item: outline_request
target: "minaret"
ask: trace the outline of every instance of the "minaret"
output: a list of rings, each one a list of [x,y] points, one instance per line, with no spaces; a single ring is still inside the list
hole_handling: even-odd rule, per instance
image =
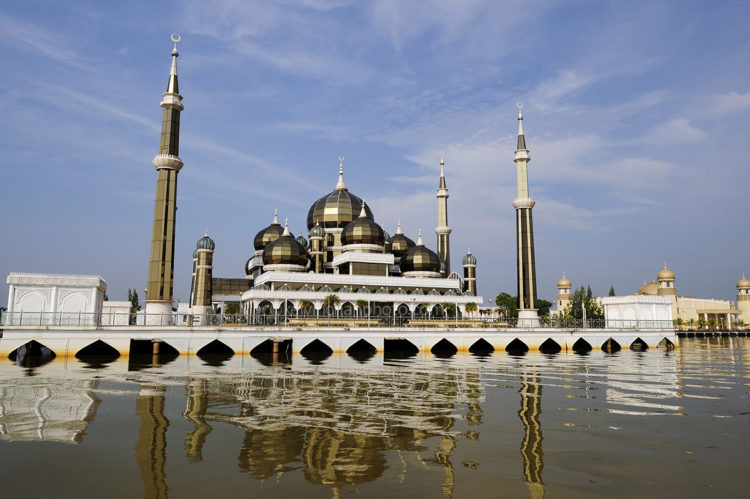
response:
[[[558,290],[556,307],[557,316],[562,317],[565,313],[569,313],[571,312],[570,308],[572,303],[572,297],[571,292],[572,284],[570,280],[566,277],[564,273],[561,279],[558,281],[557,286]]]
[[[202,324],[206,323],[206,315],[213,312],[212,303],[212,265],[213,255],[215,248],[215,243],[208,235],[206,230],[205,234],[197,243],[196,248],[198,259],[196,266],[195,288],[191,305],[191,310],[194,317],[194,324],[199,321]]]
[[[470,248],[462,260],[462,264],[464,271],[464,292],[468,291],[470,295],[476,296],[476,267],[477,261],[476,257],[472,254]]]
[[[162,315],[167,314],[171,318],[173,299],[173,281],[177,175],[184,164],[179,157],[179,129],[180,113],[183,109],[182,98],[178,89],[177,63],[179,35],[173,34],[171,38],[174,43],[171,68],[166,92],[162,94],[161,106],[163,110],[160,150],[152,162],[157,171],[157,183],[146,302],[147,322],[167,323]],[[154,315],[152,319],[148,319],[149,313]]]
[[[545,489],[542,474],[544,465],[542,444],[543,440],[543,435],[540,421],[542,396],[542,384],[539,376],[532,372],[523,374],[521,380],[522,384],[519,392],[521,396],[521,407],[518,413],[524,427],[524,435],[520,448],[523,465],[524,478],[532,499],[544,497]]]
[[[529,151],[526,147],[522,121],[522,104],[518,102],[518,137],[514,160],[517,166],[518,194],[513,203],[516,213],[517,243],[517,289],[518,295],[519,325],[526,326],[538,326],[537,303],[537,295],[533,230],[532,209],[535,204],[534,200],[530,198],[528,186],[527,165],[530,160]]]
[[[737,297],[737,308],[741,313],[740,319],[746,324],[750,323],[750,280],[746,279],[744,272],[741,279],[737,283],[737,288],[738,292]]]
[[[321,273],[323,268],[323,259],[324,255],[323,248],[323,240],[325,236],[325,231],[316,221],[316,225],[310,230],[308,234],[310,241],[310,248],[311,246],[310,254],[313,260],[312,270],[316,273]]]
[[[449,196],[445,178],[445,167],[443,154],[441,151],[440,172],[440,178],[436,196],[438,200],[438,225],[435,230],[437,237],[437,253],[441,260],[445,265],[445,274],[441,277],[447,277],[450,273],[450,246],[449,237],[452,229],[448,225],[448,221],[447,200]]]

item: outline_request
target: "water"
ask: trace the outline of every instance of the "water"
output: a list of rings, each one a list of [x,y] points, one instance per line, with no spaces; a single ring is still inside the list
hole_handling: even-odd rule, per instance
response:
[[[205,497],[227,495],[330,497],[358,495],[364,497],[465,497],[744,496],[750,452],[750,341],[739,338],[681,340],[680,350],[633,352],[511,356],[502,352],[483,357],[461,354],[445,359],[428,355],[389,360],[378,355],[357,360],[343,354],[312,361],[296,355],[289,364],[250,357],[213,358],[181,357],[163,365],[150,366],[149,359],[96,363],[56,359],[38,367],[21,367],[9,361],[0,361],[0,479],[4,497],[33,497],[53,494],[58,497]]]

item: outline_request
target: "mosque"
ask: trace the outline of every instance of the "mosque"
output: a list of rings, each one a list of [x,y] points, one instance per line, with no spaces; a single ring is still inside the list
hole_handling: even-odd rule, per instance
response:
[[[746,323],[750,322],[750,281],[743,274],[741,279],[736,283],[737,293],[737,300],[735,304],[729,300],[680,296],[675,285],[676,275],[665,265],[656,275],[656,279],[645,283],[632,295],[636,298],[641,297],[666,297],[671,308],[673,320],[681,320],[684,324],[702,319],[707,322],[712,319],[718,324],[723,324],[729,329],[740,321]],[[570,307],[573,297],[571,293],[572,283],[564,274],[557,284],[558,292],[556,299],[556,309],[552,315],[558,315]],[[597,298],[597,302],[602,302],[603,298]]]

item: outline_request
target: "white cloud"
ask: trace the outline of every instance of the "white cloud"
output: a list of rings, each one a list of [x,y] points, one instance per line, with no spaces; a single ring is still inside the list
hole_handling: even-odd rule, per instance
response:
[[[705,133],[691,125],[688,119],[678,118],[658,125],[651,130],[644,139],[647,142],[666,144],[687,142],[691,142],[703,139],[707,136]]]
[[[709,109],[708,109],[711,114],[719,116],[729,114],[740,112],[750,108],[750,91],[743,94],[735,91],[732,91],[727,93],[713,96],[710,100]]]

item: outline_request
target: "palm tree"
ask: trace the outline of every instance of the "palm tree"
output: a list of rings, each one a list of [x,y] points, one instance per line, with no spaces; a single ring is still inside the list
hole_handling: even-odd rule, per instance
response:
[[[326,296],[323,302],[323,307],[327,309],[330,316],[331,308],[332,307],[334,307],[340,303],[340,299],[337,295],[333,294],[331,294]]]
[[[716,327],[716,321],[714,318],[710,318],[708,321],[709,330],[713,331]]]
[[[695,319],[691,318],[690,320],[689,318],[688,324],[689,330],[694,331],[695,327]]]
[[[707,322],[703,317],[699,317],[698,321],[697,321],[699,329],[704,329],[706,326]]]
[[[358,299],[355,303],[355,305],[359,310],[361,314],[363,310],[369,309],[368,308],[368,301],[362,299]]]
[[[468,302],[465,306],[465,311],[471,315],[472,314],[478,310],[478,306],[477,303],[473,302]]]
[[[445,311],[447,315],[451,315],[450,314],[455,312],[456,308],[455,304],[451,303],[446,303],[442,306]]]
[[[303,299],[299,301],[299,308],[303,311],[303,315],[307,316],[310,310],[313,306],[313,304],[310,300],[304,299]]]
[[[681,326],[683,325],[683,320],[680,318],[678,318],[673,321],[675,327],[676,327],[681,330]]]

